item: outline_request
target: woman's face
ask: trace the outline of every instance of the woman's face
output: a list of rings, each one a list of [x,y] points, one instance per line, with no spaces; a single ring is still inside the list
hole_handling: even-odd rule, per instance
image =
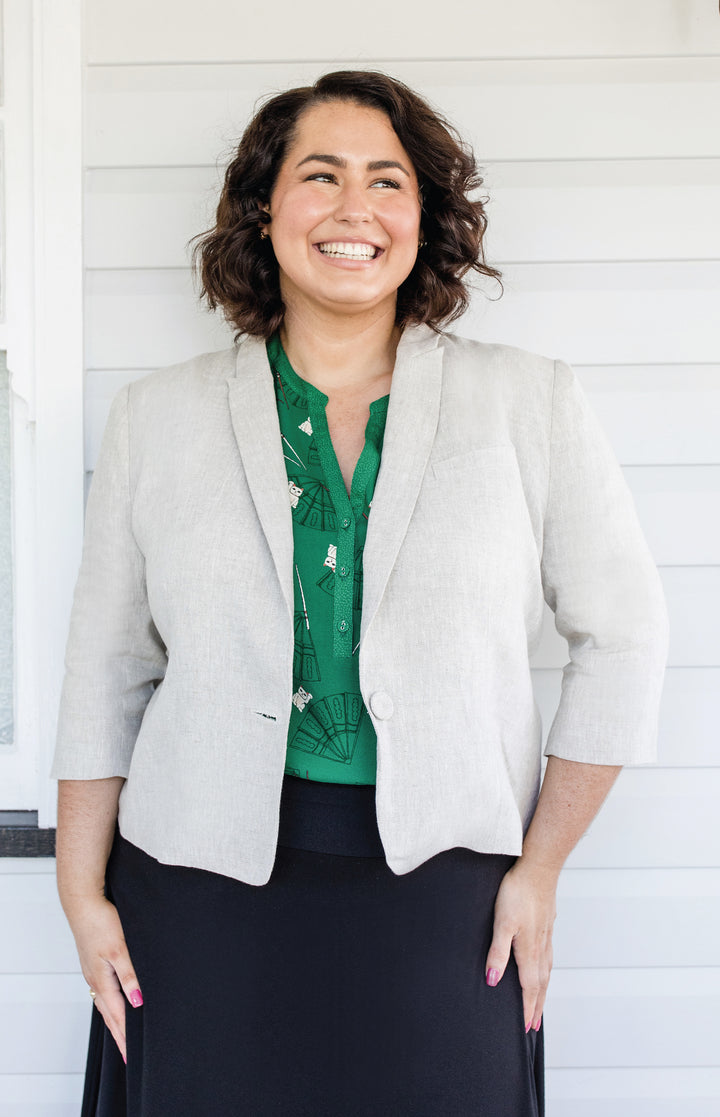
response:
[[[299,118],[295,136],[280,170],[270,198],[271,223],[267,227],[279,266],[281,295],[290,313],[310,309],[355,314],[365,311],[388,311],[394,318],[397,289],[411,272],[417,256],[421,207],[417,174],[387,116],[382,111],[348,102],[341,101],[314,105]]]

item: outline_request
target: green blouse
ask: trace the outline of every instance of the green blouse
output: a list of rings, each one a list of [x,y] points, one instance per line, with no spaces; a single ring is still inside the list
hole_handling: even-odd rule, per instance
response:
[[[362,598],[362,560],[369,513],[380,462],[389,395],[371,403],[364,448],[356,465],[348,495],[330,437],[325,410],[329,398],[295,373],[282,347],[277,334],[266,345],[273,374],[293,522],[294,542],[294,622],[295,634],[292,702],[285,773],[323,782],[373,785],[376,781],[376,735],[360,694],[358,660]]]

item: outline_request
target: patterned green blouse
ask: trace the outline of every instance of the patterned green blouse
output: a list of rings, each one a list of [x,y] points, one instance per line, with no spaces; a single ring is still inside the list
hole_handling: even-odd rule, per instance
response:
[[[330,437],[325,410],[329,398],[295,373],[282,347],[277,334],[266,345],[273,374],[294,530],[294,684],[285,773],[323,782],[373,785],[376,781],[376,735],[360,694],[358,660],[362,598],[362,560],[369,512],[379,467],[389,396],[371,402],[364,447],[356,466],[348,495]]]

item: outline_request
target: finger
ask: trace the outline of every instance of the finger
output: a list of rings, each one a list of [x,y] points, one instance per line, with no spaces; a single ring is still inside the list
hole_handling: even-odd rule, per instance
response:
[[[494,929],[492,942],[485,963],[486,983],[490,986],[496,986],[503,976],[508,963],[512,946],[512,930],[501,924],[496,924]]]
[[[143,998],[138,979],[133,968],[127,948],[124,943],[118,948],[106,959],[112,967],[125,996],[132,1007],[137,1008],[143,1005]]]
[[[125,1063],[127,1063],[125,1024],[125,999],[118,988],[113,995],[112,991],[104,996],[97,994],[94,1001],[95,1006],[100,1013],[118,1048]]]
[[[517,940],[513,944],[513,950],[516,960],[523,999],[523,1011],[526,1034],[537,1020],[537,1006],[541,991],[541,973],[540,955],[538,949],[526,946]]]
[[[97,992],[95,1001],[125,1061],[126,1061],[126,1006],[128,1002],[135,1007],[139,1007],[143,1002],[138,980],[131,963],[124,939],[122,943],[102,958],[102,967],[90,984]]]
[[[542,983],[533,1009],[530,1026],[533,1030],[538,1031],[541,1023],[546,997],[547,986]]]
[[[552,947],[548,945],[545,956],[541,964],[540,983],[540,990],[534,1012],[534,1017],[532,1026],[535,1031],[539,1030],[543,1015],[552,968]]]

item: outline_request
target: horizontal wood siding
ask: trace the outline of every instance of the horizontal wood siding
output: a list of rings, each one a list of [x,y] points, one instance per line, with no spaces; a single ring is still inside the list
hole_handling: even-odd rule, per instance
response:
[[[351,64],[358,59],[448,58],[487,57],[510,58],[675,55],[701,55],[720,52],[720,36],[716,5],[699,0],[627,0],[556,0],[540,5],[527,0],[476,0],[471,7],[459,0],[446,1],[439,19],[437,6],[428,0],[417,0],[410,9],[403,3],[388,5],[378,0],[368,0],[361,19],[339,19],[337,5],[330,0],[309,0],[300,7],[285,6],[275,14],[269,36],[267,10],[261,6],[232,4],[229,0],[205,0],[201,10],[186,8],[175,0],[155,0],[148,6],[141,0],[128,0],[120,7],[111,0],[94,0],[87,8],[87,56],[90,63],[128,64],[132,62],[237,61],[269,58],[287,61],[293,69],[297,59],[347,60]]]
[[[0,1117],[78,1117],[83,1086],[83,1073],[91,1007],[86,985],[80,973],[74,942],[57,897],[54,860],[49,858],[27,859],[0,859]]]

